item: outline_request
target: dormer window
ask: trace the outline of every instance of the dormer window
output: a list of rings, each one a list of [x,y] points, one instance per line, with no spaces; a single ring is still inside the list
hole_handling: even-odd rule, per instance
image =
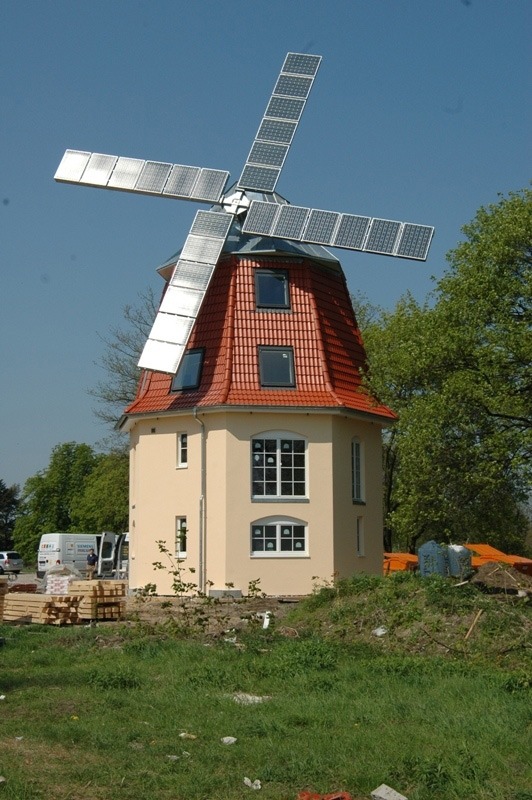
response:
[[[256,305],[258,309],[286,309],[290,308],[289,293],[288,276],[287,272],[283,270],[257,269],[255,272],[255,287]]]

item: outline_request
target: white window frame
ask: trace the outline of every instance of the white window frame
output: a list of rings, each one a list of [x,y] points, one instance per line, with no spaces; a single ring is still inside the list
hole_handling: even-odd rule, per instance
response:
[[[188,529],[186,516],[175,516],[175,543],[174,547],[175,553],[175,558],[181,560],[185,559],[187,556],[187,549]],[[183,545],[182,532],[184,528],[185,532],[184,541],[184,548]]]
[[[365,467],[364,448],[363,443],[359,437],[353,437],[351,444],[351,481],[352,501],[356,504],[365,504]]]
[[[365,548],[364,525],[364,518],[361,516],[357,516],[356,519],[355,536],[356,534],[356,553],[357,557],[365,557]]]
[[[254,435],[251,439],[251,494],[252,500],[262,502],[277,501],[288,501],[293,502],[308,501],[308,448],[306,438],[297,434],[281,431],[272,431]],[[265,489],[267,484],[275,481],[267,481],[266,470],[269,468],[276,471],[275,483],[276,487],[276,493],[255,494],[254,489],[254,483],[262,483]],[[293,456],[292,466],[283,463],[283,442],[302,442],[302,452],[294,453],[295,451],[285,452],[284,455]],[[271,451],[274,463],[268,468],[266,449],[262,450],[255,449],[255,443],[259,441],[272,441],[276,442],[275,449]],[[292,483],[292,491],[296,484],[303,484],[303,493],[283,493],[283,484]],[[300,459],[295,456],[303,456],[304,481],[296,480],[300,476],[295,474],[295,470],[301,468],[298,463]],[[283,480],[283,470],[292,470],[292,478]],[[263,471],[263,478],[259,480],[254,476],[254,469]]]
[[[177,435],[177,468],[182,469],[188,467],[188,433],[184,432],[179,432]]]
[[[261,558],[309,558],[309,540],[308,523],[303,520],[290,517],[271,516],[253,521],[250,527],[250,557],[254,559]],[[276,546],[274,550],[253,550],[253,530],[260,527],[261,528],[271,527],[275,528],[275,538]],[[304,548],[299,550],[282,550],[281,546],[283,535],[282,527],[302,527],[304,536]]]

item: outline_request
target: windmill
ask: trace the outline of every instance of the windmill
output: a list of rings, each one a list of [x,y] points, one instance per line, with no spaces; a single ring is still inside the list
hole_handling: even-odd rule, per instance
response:
[[[227,171],[74,150],[66,151],[55,175],[55,181],[210,204],[210,210],[197,212],[168,285],[139,362],[140,368],[173,374],[178,370],[214,271],[234,221],[238,223],[240,235],[271,237],[299,243],[367,252],[423,261],[427,256],[434,230],[429,226],[372,217],[291,205],[278,195],[275,189],[321,61],[321,56],[288,52],[239,179],[226,191],[229,175]]]
[[[318,56],[288,52],[239,179],[231,186],[225,171],[67,149],[55,176],[57,181],[210,204],[209,210],[198,210],[182,249],[158,270],[167,285],[139,364],[143,370],[136,394],[118,425],[130,437],[130,588],[154,582],[152,564],[160,559],[157,541],[175,542],[175,555],[197,573],[199,590],[225,593],[229,584],[237,592],[258,578],[266,594],[304,594],[311,591],[315,575],[382,572],[382,431],[396,416],[363,388],[361,373],[367,360],[341,265],[327,247],[354,250],[425,261],[433,234],[433,227],[289,204],[275,189],[321,61]]]

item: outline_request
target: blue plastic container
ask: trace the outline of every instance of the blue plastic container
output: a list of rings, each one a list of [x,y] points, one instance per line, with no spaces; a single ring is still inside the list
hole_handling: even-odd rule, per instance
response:
[[[418,551],[419,571],[421,576],[427,576],[437,574],[446,577],[449,573],[449,563],[447,546],[441,545],[433,540],[424,543],[419,547]]]
[[[448,551],[449,574],[453,577],[465,578],[472,572],[471,562],[472,554],[468,548],[458,545],[449,545],[447,549]]]

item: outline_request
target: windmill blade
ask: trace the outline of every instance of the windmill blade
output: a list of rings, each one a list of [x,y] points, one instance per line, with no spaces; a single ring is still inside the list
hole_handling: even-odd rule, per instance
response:
[[[259,191],[273,192],[318,70],[322,56],[293,53],[288,53],[283,65],[238,183],[238,188]]]
[[[74,150],[68,149],[65,153],[54,177],[57,182],[85,185],[95,187],[202,202],[215,203],[219,201],[230,174],[226,171],[189,166]]]
[[[285,204],[252,200],[242,228],[242,233],[267,236],[351,250],[356,250],[422,261],[426,260],[434,231],[434,227],[396,221],[321,210]]]
[[[195,218],[168,286],[138,364],[142,368],[176,374],[210,281],[233,220],[233,215],[220,211],[198,211]]]

